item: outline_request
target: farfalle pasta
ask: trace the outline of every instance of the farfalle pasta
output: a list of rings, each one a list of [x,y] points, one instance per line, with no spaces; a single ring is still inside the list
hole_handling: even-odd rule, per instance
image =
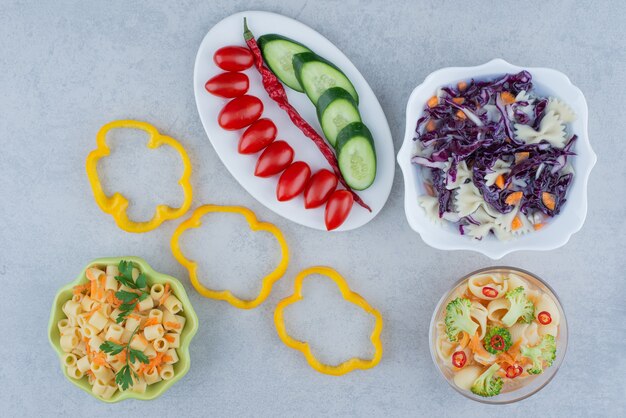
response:
[[[510,392],[526,384],[553,364],[556,357],[561,315],[557,304],[551,295],[534,283],[532,277],[505,271],[476,273],[456,287],[444,303],[445,308],[439,315],[434,325],[434,336],[435,350],[442,366],[459,389],[470,391],[476,395],[486,397],[496,396],[503,392]]]

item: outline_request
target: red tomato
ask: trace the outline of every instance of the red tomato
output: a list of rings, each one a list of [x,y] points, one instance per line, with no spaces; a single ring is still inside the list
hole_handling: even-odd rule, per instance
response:
[[[277,135],[277,129],[274,123],[270,119],[264,118],[258,120],[248,127],[239,140],[238,151],[242,154],[253,154],[263,149],[273,142]]]
[[[349,214],[354,201],[353,195],[348,190],[335,190],[328,200],[325,210],[325,222],[327,230],[333,230],[337,228],[345,221]]]
[[[268,146],[259,157],[255,169],[255,176],[262,177],[268,177],[280,173],[292,163],[294,155],[294,151],[290,145],[284,141],[275,141]]]
[[[251,124],[259,118],[263,111],[263,104],[261,100],[254,96],[244,95],[243,96],[237,97],[228,102],[221,111],[218,116],[218,122],[221,127],[226,130],[236,130],[241,129]]]
[[[466,363],[467,359],[467,357],[464,351],[457,351],[453,353],[452,358],[452,364],[457,368],[463,368]]]
[[[251,67],[253,63],[253,56],[249,49],[241,46],[226,46],[217,50],[214,55],[214,63],[220,68],[227,71],[242,71]]]
[[[337,177],[330,171],[323,168],[312,176],[304,192],[304,205],[306,209],[315,208],[320,206],[325,203],[336,188],[338,183]]]
[[[249,80],[246,74],[235,72],[225,72],[215,76],[206,82],[205,89],[210,93],[217,96],[225,98],[232,98],[244,95],[248,91],[249,85]]]
[[[290,165],[281,175],[279,179],[276,192],[278,201],[286,201],[291,199],[302,193],[310,177],[311,171],[309,166],[305,162],[297,161]]]

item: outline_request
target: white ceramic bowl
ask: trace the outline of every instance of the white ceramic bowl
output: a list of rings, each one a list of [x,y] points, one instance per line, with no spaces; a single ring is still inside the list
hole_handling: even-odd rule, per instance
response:
[[[438,70],[427,76],[423,83],[414,89],[408,101],[406,113],[406,130],[403,144],[397,156],[397,160],[403,173],[405,188],[405,213],[411,228],[420,234],[425,243],[435,248],[445,250],[470,250],[479,252],[493,259],[498,259],[511,252],[521,250],[551,250],[565,245],[571,236],[582,227],[587,213],[587,185],[589,176],[597,158],[591,147],[588,136],[588,111],[586,101],[580,89],[573,85],[567,76],[556,70],[544,68],[531,68],[515,66],[501,59],[495,59],[485,64],[474,67],[452,67]],[[573,150],[577,155],[570,159],[575,171],[574,179],[567,194],[567,200],[558,216],[553,218],[545,228],[507,241],[500,241],[491,235],[480,241],[459,234],[458,229],[454,224],[447,222],[442,226],[429,221],[422,207],[418,205],[418,196],[426,194],[419,168],[410,162],[414,151],[414,141],[416,124],[428,99],[433,96],[438,87],[455,84],[461,80],[494,78],[507,73],[516,73],[523,70],[529,71],[533,77],[534,91],[539,95],[556,97],[566,102],[577,113],[577,118],[571,125],[571,133],[579,135]]]

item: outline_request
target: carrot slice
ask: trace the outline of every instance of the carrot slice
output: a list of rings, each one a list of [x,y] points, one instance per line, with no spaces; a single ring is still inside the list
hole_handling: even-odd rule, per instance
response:
[[[495,181],[496,186],[500,189],[503,189],[504,187],[504,177],[502,174],[498,176]]]
[[[534,224],[533,227],[535,231],[537,231],[543,228],[546,225],[543,223],[537,223],[539,224]]]
[[[462,119],[460,120],[465,120],[467,117],[465,113],[461,110],[458,110],[456,113],[457,118]]]
[[[458,83],[458,88],[461,92],[467,89],[467,83],[464,81],[462,81]]]
[[[528,152],[517,152],[519,153],[515,153],[515,164],[516,164],[529,158],[530,153]]]
[[[457,104],[459,104],[459,105],[464,103],[465,101],[465,99],[461,97],[455,97],[457,98],[453,98],[452,101]]]
[[[434,107],[438,105],[438,100],[437,96],[433,96],[428,100],[427,104],[430,108]]]
[[[426,130],[427,132],[431,132],[435,130],[436,129],[436,125],[434,121],[430,119],[426,126]]]
[[[522,227],[522,222],[518,214],[513,219],[511,223],[511,228],[512,230],[516,230]]]
[[[545,206],[550,210],[554,210],[556,205],[555,197],[553,194],[546,192],[542,192],[542,201]]]
[[[504,104],[507,105],[515,102],[515,97],[509,92],[505,91],[500,94],[501,99]]]
[[[520,202],[523,196],[523,192],[519,191],[518,192],[514,192],[508,195],[506,199],[505,198],[505,203],[509,205],[514,205]]]

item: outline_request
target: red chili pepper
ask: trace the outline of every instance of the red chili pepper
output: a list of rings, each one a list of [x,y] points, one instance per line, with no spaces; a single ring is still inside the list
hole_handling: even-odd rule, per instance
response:
[[[512,379],[517,377],[521,375],[523,371],[523,368],[519,365],[512,365],[506,368],[506,377]]]
[[[504,340],[502,336],[500,335],[494,335],[490,340],[490,344],[493,349],[497,351],[501,351],[504,350],[506,345]]]
[[[550,313],[546,311],[542,311],[538,313],[537,318],[540,324],[545,325],[551,324],[552,320]]]
[[[332,168],[335,174],[341,183],[353,196],[355,201],[360,205],[371,212],[371,208],[348,186],[340,171],[336,157],[333,151],[323,138],[308,123],[289,102],[284,88],[278,79],[264,64],[262,54],[253,35],[248,27],[246,18],[244,18],[244,38],[254,58],[254,64],[262,77],[263,86],[269,95],[288,115],[294,124],[298,128],[315,143]]]
[[[494,298],[498,296],[498,291],[495,289],[491,287],[485,286],[487,287],[483,287],[482,290],[483,295],[490,298]]]
[[[464,351],[457,351],[453,353],[452,358],[452,364],[457,368],[463,368],[466,363],[467,359],[467,357]]]

